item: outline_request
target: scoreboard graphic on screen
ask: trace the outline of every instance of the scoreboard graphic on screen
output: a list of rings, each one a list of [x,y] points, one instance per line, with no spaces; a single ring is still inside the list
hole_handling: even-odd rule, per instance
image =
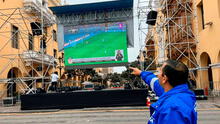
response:
[[[93,24],[88,25],[68,26],[64,26],[64,52],[65,66],[74,67],[79,67],[83,68],[83,66],[90,67],[91,65],[91,69],[95,64],[97,68],[100,65],[108,67],[110,65],[112,66],[117,65],[124,64],[128,62],[127,43],[127,32],[126,23],[124,22],[115,22],[111,23]]]

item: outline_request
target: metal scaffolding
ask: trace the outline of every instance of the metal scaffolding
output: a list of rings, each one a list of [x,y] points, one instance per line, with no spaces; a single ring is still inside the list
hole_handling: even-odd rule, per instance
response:
[[[4,87],[8,87],[0,92],[0,98],[10,95],[11,98],[14,93],[10,94],[6,93],[14,86],[8,84],[18,84],[16,89],[20,89],[20,93],[25,94],[36,93],[37,82],[41,82],[43,87],[46,82],[44,81],[49,79],[48,71],[56,67],[57,61],[55,57],[45,53],[44,47],[41,52],[40,43],[42,38],[45,34],[44,27],[52,27],[55,22],[55,18],[50,11],[48,7],[44,6],[37,0],[24,0],[24,8],[12,8],[0,9],[0,20],[3,24],[0,24],[0,37],[8,40],[3,42],[0,46],[0,60],[6,64],[1,66],[0,71],[0,84]],[[43,33],[41,34],[43,35],[33,36],[33,30],[30,25],[30,23],[41,23],[37,30]],[[46,45],[53,47],[54,42],[53,38],[53,34],[49,35],[47,33]],[[13,25],[17,29],[15,32],[11,31]],[[17,38],[17,43],[13,47],[13,43],[9,43],[15,41]],[[47,51],[52,54],[54,51]],[[30,45],[35,47],[30,49]],[[37,69],[41,67],[40,71]],[[6,72],[9,68],[11,70]],[[14,47],[16,49],[11,49]],[[6,74],[8,73],[8,77]]]
[[[139,26],[139,32],[145,35],[145,41],[146,45],[144,50],[146,54],[145,58],[149,59],[153,62],[145,69],[147,70],[152,64],[156,64],[158,66],[162,64],[164,60],[169,59],[173,59],[181,61],[187,64],[190,69],[190,74],[195,81],[196,77],[197,70],[201,69],[201,65],[196,57],[196,48],[198,41],[198,25],[197,19],[196,8],[194,0],[149,0],[143,1],[145,0],[139,0],[139,5],[142,5],[142,7],[139,6],[138,10],[139,16]],[[156,21],[156,24],[154,25],[143,26],[143,22],[147,22],[147,15],[152,11],[156,11],[158,16],[154,19],[149,20],[152,21]],[[144,32],[145,29],[147,29],[147,33]]]
[[[93,11],[85,13],[80,13],[62,14],[57,16],[58,20],[58,24],[71,25],[71,26],[87,24],[91,24],[104,23],[109,22],[124,21],[132,18],[133,16],[133,12],[132,8],[126,8],[124,9],[118,10],[114,10],[114,9],[106,11],[107,10],[99,11]]]

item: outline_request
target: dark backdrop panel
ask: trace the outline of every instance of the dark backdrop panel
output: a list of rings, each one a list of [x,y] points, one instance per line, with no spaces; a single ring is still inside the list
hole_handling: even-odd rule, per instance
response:
[[[125,106],[142,106],[146,105],[147,90],[145,89],[140,89],[136,90],[117,90],[89,91],[82,91],[67,93],[56,93],[40,94],[36,94],[22,95],[21,98],[21,108],[22,110],[43,109],[73,109],[77,108],[94,107],[104,107]]]

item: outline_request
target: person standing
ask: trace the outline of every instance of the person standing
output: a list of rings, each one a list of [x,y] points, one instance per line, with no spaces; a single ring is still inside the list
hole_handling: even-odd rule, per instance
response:
[[[46,42],[47,38],[45,34],[41,37],[40,41],[40,45],[41,53],[44,54],[46,53],[46,49],[47,45],[46,46],[47,43]]]
[[[59,80],[58,72],[56,71],[52,74],[51,75],[51,87],[52,89],[50,90],[55,91],[57,90],[58,78]]]
[[[188,79],[189,72],[187,66],[181,62],[180,62],[173,60],[168,60],[163,63],[163,64],[160,70],[159,69],[159,73],[158,77],[151,72],[146,71],[142,71],[137,68],[134,68],[130,67],[131,70],[132,68],[132,74],[136,75],[140,75],[141,77],[145,82],[145,83],[149,85],[159,98],[157,102],[153,103],[150,107],[150,114],[151,116],[148,122],[148,124],[197,124],[196,98],[193,92],[189,90],[189,89],[186,83]]]
[[[122,61],[123,59],[123,53],[122,55],[121,50],[118,50],[116,56],[116,61]]]

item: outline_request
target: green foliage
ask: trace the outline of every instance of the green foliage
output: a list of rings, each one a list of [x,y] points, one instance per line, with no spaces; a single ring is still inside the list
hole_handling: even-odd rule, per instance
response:
[[[121,75],[117,73],[113,73],[111,77],[111,81],[115,83],[118,82],[122,81],[121,80]]]
[[[126,66],[127,70],[123,71],[121,75],[122,79],[125,80],[126,80],[130,83],[136,82],[140,82],[141,80],[139,76],[136,76],[130,73],[132,73],[132,70],[128,68],[131,67],[135,67],[140,69],[140,65],[138,61],[134,61],[134,62],[129,63],[129,66]]]
[[[95,76],[97,73],[96,74],[95,70],[91,69],[81,69],[81,70],[84,74],[85,75]]]
[[[102,77],[98,75],[95,75],[91,77],[90,81],[95,82],[102,82]]]
[[[122,81],[121,74],[115,73],[111,74],[113,73],[109,74],[108,73],[104,80],[105,81],[109,80],[114,83],[119,82],[121,82]]]
[[[122,79],[120,80],[125,80],[131,84],[135,87],[143,87],[143,83],[142,85],[141,80],[140,76],[136,76],[132,74],[131,75],[132,71],[132,70],[128,68],[131,67],[139,68],[140,70],[141,66],[140,68],[140,63],[139,61],[135,61],[130,63],[129,62],[129,66],[126,66],[127,70],[123,71],[121,75]],[[147,58],[143,64],[144,64],[144,69],[145,69],[147,68],[149,64],[151,64],[152,61],[148,59]],[[147,69],[150,70],[154,70],[156,69],[156,65],[154,63]]]

